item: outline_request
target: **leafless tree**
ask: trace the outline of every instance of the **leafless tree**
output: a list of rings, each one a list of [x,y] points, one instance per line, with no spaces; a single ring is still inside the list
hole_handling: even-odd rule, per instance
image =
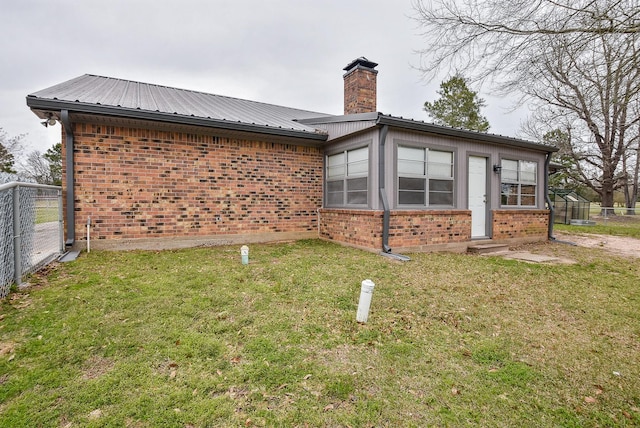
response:
[[[20,173],[32,180],[34,180],[38,183],[43,184],[53,184],[53,179],[51,175],[51,170],[49,162],[44,157],[41,152],[35,150],[30,152],[20,164]]]
[[[11,173],[15,173],[14,168],[16,159],[17,159],[23,149],[23,140],[26,135],[9,136],[7,132],[0,128],[0,171]]]
[[[624,195],[626,211],[628,215],[636,215],[636,205],[639,197],[640,177],[640,125],[636,129],[636,133],[635,138],[632,138],[625,156],[622,161],[624,175],[621,180],[622,184],[622,190]]]
[[[520,101],[527,100],[538,109],[539,115],[555,119],[555,125],[546,130],[559,128],[569,132],[572,141],[571,154],[575,161],[582,181],[600,195],[603,206],[612,206],[614,191],[623,186],[625,173],[623,162],[630,160],[631,131],[640,121],[640,116],[630,108],[640,98],[640,0],[432,0],[428,2],[415,0],[416,19],[422,26],[428,46],[421,52],[421,68],[426,78],[434,78],[443,68],[462,71],[474,81],[488,81],[499,94],[518,94]]]

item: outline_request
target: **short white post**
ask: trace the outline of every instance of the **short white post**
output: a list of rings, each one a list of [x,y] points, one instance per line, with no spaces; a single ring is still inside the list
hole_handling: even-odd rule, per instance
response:
[[[87,235],[86,240],[87,238],[87,253],[90,253],[90,230],[91,222],[90,215],[87,220],[86,231]]]
[[[357,312],[356,318],[357,322],[366,323],[368,318],[370,306],[372,295],[375,285],[369,278],[361,282],[361,290]]]
[[[249,250],[248,246],[244,245],[241,248],[241,256],[242,264],[245,265],[249,263]]]

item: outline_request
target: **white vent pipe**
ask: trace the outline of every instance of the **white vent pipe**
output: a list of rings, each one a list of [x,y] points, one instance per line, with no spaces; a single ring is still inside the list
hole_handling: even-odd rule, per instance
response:
[[[366,323],[368,318],[370,306],[372,295],[375,285],[369,278],[361,282],[361,290],[359,302],[356,317],[357,322]]]

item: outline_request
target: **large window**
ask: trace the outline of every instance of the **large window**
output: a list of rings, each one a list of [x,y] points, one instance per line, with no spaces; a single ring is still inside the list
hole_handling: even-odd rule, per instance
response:
[[[520,206],[533,207],[537,205],[536,201],[537,189],[537,163],[532,161],[514,160],[502,159],[501,164],[501,205],[506,206]]]
[[[368,147],[363,147],[352,150],[347,150],[342,152],[327,156],[326,171],[327,206],[345,206],[350,205],[363,206],[368,204]]]
[[[416,206],[453,206],[454,184],[454,153],[450,151],[436,150],[425,148],[398,146],[397,160],[398,188],[398,204]]]

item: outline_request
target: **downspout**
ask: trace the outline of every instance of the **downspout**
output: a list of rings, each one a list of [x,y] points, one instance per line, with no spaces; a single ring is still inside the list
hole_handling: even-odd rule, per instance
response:
[[[63,125],[65,133],[66,163],[65,162],[66,174],[66,211],[67,233],[67,238],[65,244],[69,246],[73,245],[75,241],[75,206],[74,202],[75,198],[74,185],[74,139],[68,110],[61,110],[60,119]]]
[[[551,159],[551,153],[547,153],[546,160],[545,158],[544,175],[545,199],[549,208],[548,240],[553,242],[575,246],[577,246],[577,244],[573,242],[567,241],[558,240],[553,234],[553,229],[555,213],[555,209],[550,198],[549,193],[549,166]]]
[[[547,153],[545,161],[544,170],[544,183],[545,199],[549,208],[548,240],[555,241],[556,239],[553,235],[553,229],[555,209],[550,198],[549,193],[549,167],[551,159],[551,153]]]
[[[383,222],[382,245],[382,250],[381,255],[400,261],[411,261],[410,257],[404,255],[393,253],[389,245],[390,212],[390,209],[385,188],[385,149],[386,139],[388,132],[388,125],[383,125],[380,132],[379,141],[379,169],[378,173],[379,181],[379,192],[383,207]]]
[[[390,215],[390,210],[386,192],[385,189],[385,149],[386,139],[388,132],[388,125],[383,125],[380,132],[379,151],[378,158],[379,156],[379,169],[378,173],[379,181],[379,192],[383,207],[383,222],[382,245],[382,249],[383,253],[391,253],[391,249],[388,243],[389,239]]]

